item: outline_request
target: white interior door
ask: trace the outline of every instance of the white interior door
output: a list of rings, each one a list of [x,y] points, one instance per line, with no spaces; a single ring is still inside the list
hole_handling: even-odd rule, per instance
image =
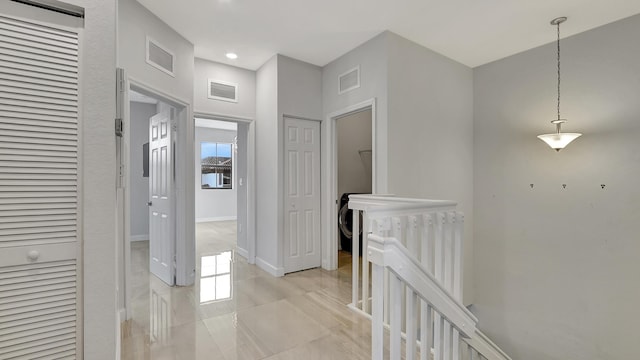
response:
[[[285,273],[303,270],[321,266],[320,221],[320,122],[289,118],[285,118],[284,124],[285,130],[285,143],[284,147],[285,161],[284,167],[285,175],[285,213],[284,236],[284,263]]]
[[[174,194],[173,190],[174,176],[172,141],[171,115],[174,111],[170,110],[161,112],[150,119],[149,164],[149,227],[149,237],[150,271],[170,286],[175,284],[175,239],[173,206]]]
[[[63,15],[3,0],[0,4],[0,146],[0,359],[81,358],[81,326],[78,290],[80,265],[80,235],[78,174],[79,130],[78,96],[79,92],[79,35],[78,28],[60,25]]]

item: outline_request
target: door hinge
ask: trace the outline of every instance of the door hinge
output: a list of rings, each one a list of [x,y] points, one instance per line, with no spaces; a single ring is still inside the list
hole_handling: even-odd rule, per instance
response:
[[[123,137],[123,122],[121,118],[116,118],[115,121],[115,135],[118,137]]]
[[[120,68],[116,68],[116,108],[115,131],[115,135],[119,137],[123,137],[123,119],[125,98],[125,76],[124,69]]]

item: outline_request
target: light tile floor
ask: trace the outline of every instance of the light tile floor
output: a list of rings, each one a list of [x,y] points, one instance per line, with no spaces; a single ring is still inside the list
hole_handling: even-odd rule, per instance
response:
[[[291,274],[276,279],[248,262],[236,253],[235,222],[197,223],[197,276],[195,285],[187,287],[170,287],[148,272],[148,242],[137,242],[132,245],[132,263],[133,285],[132,318],[122,325],[122,359],[177,359],[181,360],[200,359],[366,359],[370,358],[370,321],[346,308],[351,292],[351,265],[348,254],[341,254],[339,271],[316,269]]]

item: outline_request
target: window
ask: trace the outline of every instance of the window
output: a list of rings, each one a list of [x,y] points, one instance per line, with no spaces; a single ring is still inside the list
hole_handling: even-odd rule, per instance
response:
[[[203,142],[201,145],[201,189],[232,189],[232,160],[233,144],[229,143],[219,143]]]

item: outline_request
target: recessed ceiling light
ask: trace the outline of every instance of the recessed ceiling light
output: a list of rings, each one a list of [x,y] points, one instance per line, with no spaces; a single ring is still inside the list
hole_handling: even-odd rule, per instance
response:
[[[226,57],[233,60],[238,58],[238,55],[236,53],[230,52],[228,53],[226,53]]]

